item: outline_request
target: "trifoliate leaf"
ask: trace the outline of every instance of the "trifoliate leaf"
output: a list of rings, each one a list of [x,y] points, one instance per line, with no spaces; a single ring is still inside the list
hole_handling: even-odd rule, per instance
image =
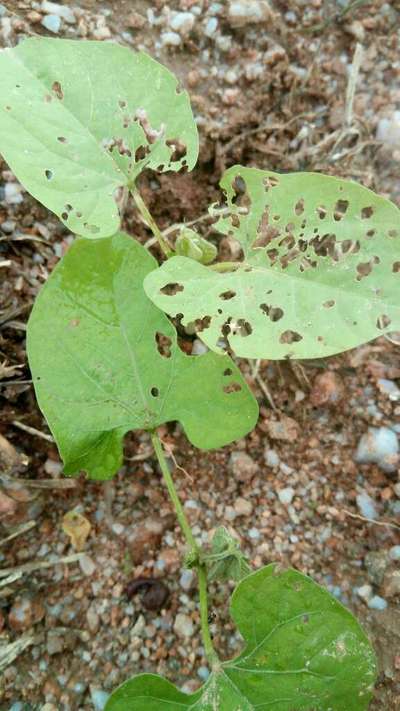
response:
[[[238,356],[270,359],[323,357],[349,349],[389,331],[400,329],[400,212],[396,206],[356,183],[312,173],[279,174],[236,166],[226,172],[221,183],[226,195],[228,215],[221,218],[215,227],[239,241],[243,251],[243,261],[226,273],[219,273],[181,257],[174,257],[148,276],[145,283],[146,292],[156,305],[170,315],[183,314],[183,326],[202,318],[203,327],[199,335],[211,350],[217,351],[224,340]],[[172,282],[180,286],[173,294],[164,287]]]
[[[194,167],[198,152],[198,136],[187,93],[180,90],[177,80],[167,69],[147,55],[111,43],[40,38],[30,38],[20,43],[17,47],[0,51],[0,151],[20,181],[31,194],[54,212],[70,230],[83,236],[102,237],[114,234],[119,226],[119,216],[114,193],[122,186],[130,185],[145,166],[160,171]]]
[[[204,686],[194,694],[186,695],[160,677],[146,674],[135,677],[120,686],[111,696],[104,711],[168,711],[182,709],[193,711],[310,711],[367,711],[376,672],[375,656],[368,640],[355,618],[334,597],[307,577],[293,570],[281,571],[273,564],[245,578],[234,592],[231,603],[231,614],[246,644],[239,657],[216,665]]]
[[[165,422],[179,420],[192,444],[205,449],[219,447],[243,436],[254,427],[258,413],[257,403],[231,358],[210,353],[200,356],[187,356],[179,348],[175,329],[166,316],[149,301],[143,290],[143,279],[158,263],[135,239],[121,233],[99,241],[78,238],[57,266],[36,300],[28,326],[28,354],[38,401],[58,445],[65,464],[65,473],[74,474],[83,468],[92,478],[110,478],[122,463],[122,436],[131,429],[151,430]]]

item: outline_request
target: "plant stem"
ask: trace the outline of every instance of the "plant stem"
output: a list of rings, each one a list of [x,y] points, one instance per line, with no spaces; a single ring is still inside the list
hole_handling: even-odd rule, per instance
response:
[[[208,619],[207,573],[205,565],[199,561],[199,547],[196,542],[176,490],[164,453],[160,439],[156,431],[151,432],[151,433],[151,439],[157,459],[180,525],[186,540],[191,550],[190,552],[198,575],[201,629],[205,655],[211,666],[215,665],[218,661],[218,657],[214,649],[210,633]]]
[[[197,570],[199,586],[200,617],[201,621],[201,630],[205,655],[211,666],[212,667],[219,663],[218,657],[214,649],[209,627],[208,595],[207,594],[207,573],[205,565],[200,564],[196,566]]]
[[[161,248],[167,258],[173,255],[173,251],[166,239],[164,239],[163,235],[148,209],[140,194],[139,190],[134,186],[131,191],[137,207],[145,223],[150,229],[155,237],[158,241]]]

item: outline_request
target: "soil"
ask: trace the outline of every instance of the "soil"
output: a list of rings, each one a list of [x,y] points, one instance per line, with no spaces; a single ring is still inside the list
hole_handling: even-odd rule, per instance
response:
[[[1,164],[0,192],[0,564],[3,569],[24,567],[19,578],[0,588],[0,642],[19,642],[22,648],[5,670],[0,685],[1,711],[102,709],[107,694],[129,676],[142,671],[160,672],[189,691],[201,684],[208,672],[199,636],[195,578],[181,569],[184,547],[145,432],[127,435],[124,467],[112,483],[62,479],[62,464],[35,399],[26,358],[25,337],[27,319],[36,294],[73,239],[57,219],[19,187],[5,163]],[[142,193],[161,228],[200,217],[219,196],[218,183],[225,168],[237,163],[280,171],[313,170],[356,180],[400,204],[400,133],[384,134],[382,119],[394,122],[400,106],[399,32],[400,2],[339,2],[274,0],[269,21],[238,26],[229,16],[230,3],[187,0],[169,2],[81,0],[80,5],[68,4],[76,13],[76,24],[62,24],[57,36],[110,40],[147,51],[175,71],[191,96],[201,140],[199,164],[191,174],[141,176]],[[380,673],[371,710],[400,710],[400,636],[399,589],[394,589],[399,539],[400,490],[397,470],[388,473],[376,464],[357,464],[354,454],[368,427],[399,428],[400,403],[381,381],[400,385],[400,353],[397,334],[324,361],[283,363],[242,364],[243,369],[262,409],[258,426],[246,439],[216,452],[196,452],[175,423],[161,429],[161,436],[179,466],[174,477],[197,538],[207,543],[215,527],[223,523],[234,528],[254,568],[275,560],[296,567],[330,589],[366,626],[378,654]],[[45,14],[39,3],[22,1],[0,4],[0,47],[12,46],[29,34],[54,36],[40,24]],[[218,585],[211,593],[214,641],[222,656],[237,652],[241,643],[229,620],[227,605],[229,586]],[[75,553],[62,517],[73,509],[90,525],[82,561],[67,558]],[[194,12],[194,28],[175,46],[164,45],[172,11]],[[122,228],[144,242],[151,236],[128,203]],[[357,42],[364,48],[358,76],[352,64]],[[233,245],[219,239],[221,255],[228,255]],[[32,524],[8,542],[3,539],[28,522]],[[204,221],[198,228],[213,241],[213,232]],[[370,514],[360,504],[360,496],[369,496]],[[134,585],[132,581],[145,577],[157,582]],[[347,89],[353,81],[355,92],[352,102]],[[372,595],[378,597],[377,609],[369,604]],[[369,597],[358,589],[370,585]]]

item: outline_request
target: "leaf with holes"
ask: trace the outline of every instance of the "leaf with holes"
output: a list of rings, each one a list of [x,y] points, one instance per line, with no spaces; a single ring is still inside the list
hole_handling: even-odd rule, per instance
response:
[[[231,358],[210,353],[200,356],[187,356],[178,347],[175,329],[164,314],[149,301],[143,290],[143,278],[158,264],[145,248],[127,235],[121,233],[99,241],[77,239],[52,274],[36,300],[28,326],[28,354],[38,401],[58,445],[65,464],[65,473],[73,474],[82,469],[94,478],[109,478],[121,466],[123,434],[132,429],[152,430],[163,423],[179,419],[191,443],[205,449],[221,446],[243,436],[255,426],[258,413],[257,403]]]
[[[220,218],[216,226],[219,231],[237,239],[243,249],[243,261],[220,273],[181,257],[174,257],[146,278],[145,289],[152,301],[170,315],[183,314],[182,324],[197,322],[201,329],[200,338],[215,352],[225,342],[238,356],[270,359],[323,357],[349,349],[374,338],[383,333],[400,328],[400,212],[393,204],[355,183],[312,173],[280,174],[236,166],[225,172],[221,185],[225,192],[229,214]],[[168,288],[168,284],[176,284],[174,291]]]
[[[356,620],[334,597],[307,577],[291,569],[284,571],[272,564],[245,578],[237,587],[231,600],[231,615],[245,641],[245,649],[236,659],[216,665],[204,686],[193,694],[187,696],[161,677],[146,674],[135,677],[120,686],[111,696],[104,711],[164,711],[181,708],[196,711],[249,711],[267,709],[279,711],[365,711],[368,707],[376,671],[375,657],[369,642]]]
[[[0,151],[20,181],[32,195],[53,211],[71,231],[86,236],[102,237],[114,234],[119,226],[119,215],[115,200],[116,192],[121,186],[131,186],[144,167],[156,170],[178,170],[185,166],[191,169],[197,160],[198,136],[187,93],[180,90],[177,80],[167,69],[144,53],[136,53],[115,44],[91,41],[77,41],[41,38],[25,40],[15,48],[0,51]]]

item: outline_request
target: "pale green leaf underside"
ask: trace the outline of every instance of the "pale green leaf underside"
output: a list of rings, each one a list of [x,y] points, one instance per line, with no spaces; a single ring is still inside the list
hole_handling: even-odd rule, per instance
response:
[[[219,447],[243,436],[254,427],[258,414],[257,404],[238,369],[229,357],[208,353],[202,356],[187,356],[178,348],[175,329],[166,316],[149,301],[143,290],[143,278],[158,264],[144,247],[125,234],[120,234],[97,241],[81,238],[74,243],[52,274],[36,300],[28,325],[28,355],[38,401],[57,443],[68,475],[85,469],[92,478],[107,478],[113,475],[122,463],[122,437],[128,430],[141,429],[150,430],[165,422],[179,420],[192,444],[205,449]]]
[[[106,705],[105,711],[177,711],[185,709],[196,711],[363,711],[368,708],[376,671],[375,656],[368,640],[355,618],[333,597],[309,578],[293,570],[281,571],[273,564],[245,578],[237,587],[231,601],[231,614],[247,645],[239,658],[224,663],[212,673],[206,684],[193,695],[185,695],[164,679],[153,675],[141,675],[131,679],[116,690]]]
[[[221,185],[226,194],[230,215],[220,219],[216,226],[219,231],[232,236],[241,243],[245,260],[235,272],[219,273],[182,257],[173,257],[146,278],[145,290],[154,303],[170,315],[182,312],[184,325],[206,317],[209,322],[199,335],[212,350],[218,351],[222,338],[239,357],[281,359],[286,357],[305,358],[323,357],[349,349],[389,331],[400,329],[400,211],[393,204],[355,183],[313,173],[297,173],[285,175],[236,166],[225,172]],[[170,283],[180,284],[181,290],[171,294],[160,291]]]
[[[117,188],[130,184],[144,167],[162,170],[178,170],[185,165],[191,170],[197,160],[198,136],[187,93],[179,90],[177,79],[164,67],[144,53],[137,53],[112,43],[50,39],[26,39],[15,48],[0,51],[0,151],[20,181],[31,194],[58,215],[70,230],[84,236],[102,237],[114,234],[119,226],[119,216],[114,196]]]

